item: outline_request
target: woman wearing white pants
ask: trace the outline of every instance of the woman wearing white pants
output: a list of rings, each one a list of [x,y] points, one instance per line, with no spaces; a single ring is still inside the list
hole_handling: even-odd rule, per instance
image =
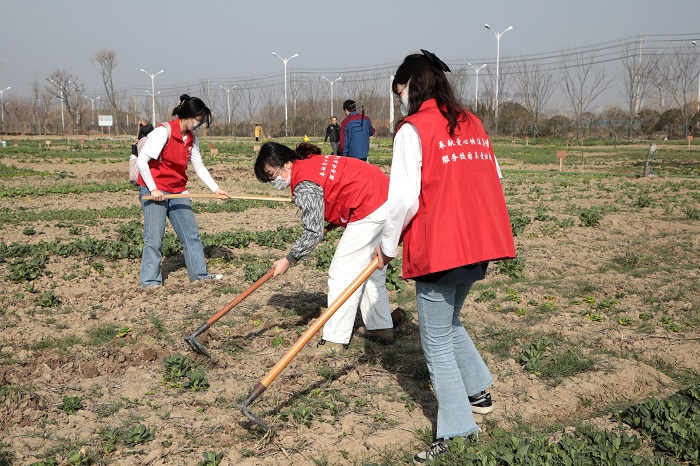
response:
[[[293,244],[288,254],[274,263],[275,276],[284,274],[290,266],[310,254],[322,239],[324,232],[324,219],[330,227],[345,226],[345,231],[338,245],[329,270],[328,304],[332,303],[373,259],[373,253],[384,227],[385,217],[385,203],[388,192],[388,177],[377,167],[351,158],[329,155],[320,155],[320,148],[304,142],[293,150],[281,144],[270,142],[262,146],[255,164],[256,177],[262,182],[268,182],[278,189],[284,189],[291,186],[295,202],[301,209],[303,232],[301,238]],[[360,327],[357,332],[367,337],[387,341],[393,340],[393,330],[388,297],[385,286],[386,272],[377,269],[370,277],[336,312],[324,326],[323,337],[316,346],[306,348],[300,353],[313,356],[326,356],[343,350],[351,339],[356,310],[359,303],[365,327]]]

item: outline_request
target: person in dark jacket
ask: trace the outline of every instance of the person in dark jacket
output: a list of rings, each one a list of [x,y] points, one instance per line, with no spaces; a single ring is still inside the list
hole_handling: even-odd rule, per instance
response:
[[[154,129],[153,125],[146,120],[141,118],[138,122],[138,127],[137,140],[139,140],[148,135]]]
[[[370,118],[364,114],[364,109],[360,115],[356,110],[356,102],[352,100],[346,100],[343,104],[343,108],[347,116],[341,123],[339,151],[341,155],[356,158],[367,162],[370,143],[370,137],[375,134],[375,130],[372,126]]]
[[[327,142],[330,138],[331,147],[332,151],[331,152],[332,155],[338,155],[338,151],[340,139],[340,127],[337,122],[337,119],[334,115],[331,119],[331,124],[326,128],[326,132],[324,142]]]

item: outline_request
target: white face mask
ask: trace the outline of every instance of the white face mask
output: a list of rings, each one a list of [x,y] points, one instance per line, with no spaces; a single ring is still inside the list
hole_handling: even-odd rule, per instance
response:
[[[271,185],[276,189],[281,190],[285,189],[291,185],[291,173],[286,180],[282,179],[281,175],[278,175],[274,180],[270,181]]]
[[[405,87],[403,91],[401,92],[400,97],[400,110],[402,114],[404,117],[408,115],[409,109],[408,95],[409,89],[409,83],[407,82]]]
[[[197,121],[196,119],[192,119],[192,120],[188,122],[188,130],[191,131],[195,131],[201,127],[201,122]]]

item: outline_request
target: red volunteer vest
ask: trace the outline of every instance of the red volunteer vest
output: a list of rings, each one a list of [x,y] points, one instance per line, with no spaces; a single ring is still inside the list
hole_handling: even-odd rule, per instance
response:
[[[454,136],[449,135],[446,120],[439,111],[435,99],[423,103],[419,111],[405,119],[416,127],[422,146],[421,189],[418,212],[403,232],[403,277],[411,278],[489,260],[496,260],[515,257],[515,248],[506,204],[498,174],[491,142],[479,120],[471,114],[456,128]]]
[[[188,178],[186,172],[188,162],[195,138],[193,132],[189,132],[187,143],[183,142],[183,137],[180,131],[180,121],[179,118],[169,122],[171,127],[171,135],[163,149],[162,154],[162,162],[155,159],[149,161],[150,171],[158,190],[164,191],[170,193],[180,193],[186,190],[186,186]],[[140,174],[139,174],[137,182],[140,186],[146,186]]]
[[[329,155],[313,155],[305,159],[293,161],[291,186],[293,195],[296,185],[303,181],[309,181],[320,185],[324,192],[324,218],[329,223],[343,226],[366,217],[387,201],[389,180],[387,175],[378,167],[356,159],[345,157]]]

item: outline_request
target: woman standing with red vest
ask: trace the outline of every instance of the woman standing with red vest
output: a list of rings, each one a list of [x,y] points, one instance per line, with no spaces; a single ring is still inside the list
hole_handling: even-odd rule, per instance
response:
[[[356,159],[331,155],[320,155],[320,148],[304,142],[295,151],[281,144],[269,142],[262,145],[254,167],[257,180],[268,183],[281,190],[291,186],[295,204],[300,207],[303,229],[302,237],[293,244],[289,253],[274,263],[275,276],[284,274],[290,266],[310,254],[322,239],[324,232],[324,218],[332,227],[343,226],[345,230],[338,244],[328,272],[328,305],[332,303],[363,270],[372,261],[374,249],[384,228],[385,208],[389,179],[379,168]],[[324,325],[323,337],[316,346],[303,349],[300,354],[323,357],[342,350],[350,342],[358,301],[365,326],[358,329],[358,334],[384,341],[393,341],[393,328],[386,286],[386,274],[384,270],[376,270],[369,278],[333,315]]]
[[[478,118],[461,107],[445,75],[449,68],[434,54],[423,50],[423,54],[409,55],[396,71],[392,86],[405,118],[399,122],[394,142],[386,221],[381,240],[375,251],[382,268],[398,254],[399,243],[403,240],[403,277],[416,280],[416,298],[421,340],[438,406],[436,440],[430,449],[415,455],[414,460],[421,463],[434,458],[448,448],[445,440],[479,431],[471,411],[486,414],[492,410],[491,396],[486,390],[492,384],[492,376],[460,320],[461,308],[473,283],[484,278],[488,261],[515,257],[515,249],[507,210],[491,142]]]
[[[140,281],[142,288],[162,285],[163,280],[161,272],[162,244],[167,218],[170,222],[183,246],[183,253],[190,282],[201,280],[219,279],[223,276],[208,274],[197,223],[192,210],[190,199],[165,199],[163,195],[186,193],[187,176],[186,171],[187,165],[190,161],[196,173],[203,183],[213,192],[221,195],[222,199],[228,198],[229,194],[218,186],[203,163],[195,131],[204,124],[208,127],[211,121],[211,112],[201,99],[182,94],[179,105],[171,113],[178,117],[166,124],[162,124],[148,134],[148,138],[137,160],[139,174],[137,182],[140,187],[139,197],[144,215],[144,241],[140,274]],[[146,195],[154,196],[153,200],[141,199]]]

